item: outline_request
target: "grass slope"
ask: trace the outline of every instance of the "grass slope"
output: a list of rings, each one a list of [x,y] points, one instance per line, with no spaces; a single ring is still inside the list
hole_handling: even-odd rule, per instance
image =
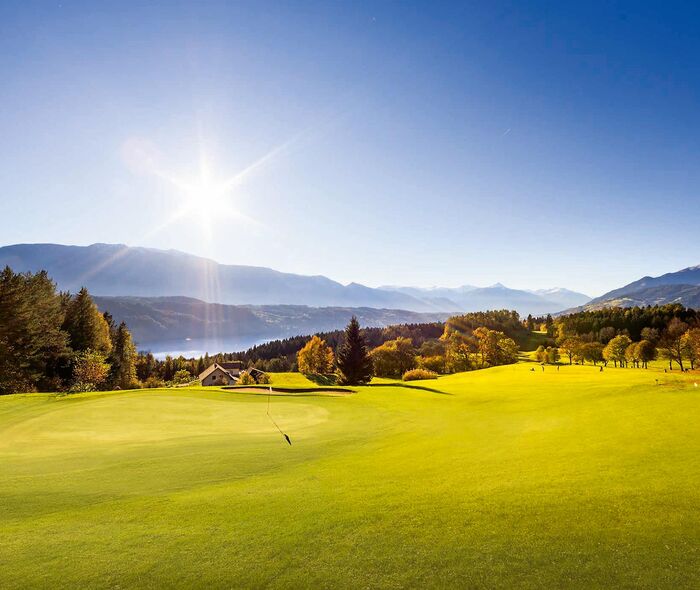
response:
[[[700,390],[692,386],[697,377],[659,371],[565,366],[558,370],[524,363],[403,386],[385,382],[344,397],[280,396],[271,400],[271,413],[295,444],[287,446],[266,417],[266,397],[202,388],[56,396],[35,395],[0,397],[0,587],[102,588],[157,587],[375,587],[580,587],[680,588],[700,586]],[[310,386],[302,376],[277,376],[276,385]]]

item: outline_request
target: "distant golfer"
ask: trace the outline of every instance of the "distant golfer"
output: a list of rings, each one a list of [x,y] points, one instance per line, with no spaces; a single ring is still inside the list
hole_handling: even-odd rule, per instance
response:
[[[603,367],[601,364],[600,369],[600,371],[598,372],[603,372]]]

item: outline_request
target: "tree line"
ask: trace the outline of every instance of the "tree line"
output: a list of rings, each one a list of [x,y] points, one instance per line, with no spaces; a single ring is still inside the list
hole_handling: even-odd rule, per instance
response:
[[[613,363],[614,366],[647,368],[650,361],[660,358],[668,361],[670,371],[676,366],[681,370],[694,369],[700,355],[700,317],[696,311],[678,304],[625,308],[606,308],[598,310],[580,312],[556,318],[548,324],[541,318],[533,318],[533,323],[545,329],[552,340],[549,346],[540,346],[536,352],[536,358],[541,362],[557,362],[560,356],[570,364],[590,362],[595,365]]]
[[[342,381],[363,381],[369,375],[399,378],[408,375],[430,376],[465,371],[517,362],[519,350],[535,330],[547,332],[547,341],[534,354],[540,362],[598,363],[646,368],[649,362],[659,357],[669,361],[669,368],[693,369],[700,358],[700,314],[679,304],[628,308],[607,308],[556,317],[528,317],[523,321],[515,311],[500,310],[462,314],[450,318],[444,323],[409,324],[361,329],[355,318],[342,330],[276,340],[239,352],[223,353],[187,359],[183,357],[157,359],[149,352],[137,353],[127,326],[123,323],[116,325],[109,313],[101,313],[84,287],[75,295],[59,291],[46,272],[15,273],[7,266],[0,274],[0,394],[35,391],[71,391],[162,386],[190,382],[214,362],[237,360],[266,372],[300,371],[309,375],[337,373]]]
[[[373,376],[411,379],[435,377],[440,374],[459,372],[517,362],[519,349],[517,342],[507,334],[523,335],[524,329],[517,313],[508,311],[493,311],[468,314],[452,317],[443,325],[439,337],[423,338],[419,345],[410,336],[400,336],[386,340],[369,351],[368,357]],[[298,370],[307,375],[331,375],[340,362],[331,343],[319,335],[314,335],[297,353]]]
[[[165,359],[156,359],[151,352],[140,352],[136,364],[137,376],[145,387],[158,387],[168,383],[184,383],[200,374],[214,362],[241,361],[244,367],[257,369],[267,372],[295,372],[299,370],[297,354],[312,338],[319,338],[329,345],[332,351],[337,351],[345,340],[345,330],[336,330],[310,335],[297,336],[275,340],[251,347],[245,351],[221,353],[192,358],[166,356]],[[445,328],[443,323],[422,323],[420,324],[404,324],[385,327],[367,327],[359,329],[366,346],[369,350],[395,338],[409,338],[418,345],[439,338]],[[316,371],[320,374],[327,371]]]
[[[404,324],[385,327],[357,327],[363,345],[368,351],[373,375],[400,378],[407,372],[420,370],[419,376],[452,373],[516,362],[518,357],[519,344],[527,335],[527,329],[516,312],[505,310],[475,312],[452,317],[445,323]],[[199,358],[169,357],[157,359],[149,352],[139,353],[136,363],[137,377],[145,387],[158,387],[171,383],[185,383],[194,378],[214,362],[241,361],[244,367],[253,367],[266,372],[281,372],[298,371],[308,375],[332,375],[338,370],[337,356],[349,337],[346,329],[276,340],[254,346],[245,351],[205,355]]]
[[[138,385],[135,371],[136,351],[129,331],[124,322],[116,326],[110,315],[100,313],[86,289],[82,289],[75,295],[58,291],[55,284],[45,271],[34,273],[15,273],[7,266],[0,274],[0,394],[37,391],[84,391],[99,388],[130,388]]]

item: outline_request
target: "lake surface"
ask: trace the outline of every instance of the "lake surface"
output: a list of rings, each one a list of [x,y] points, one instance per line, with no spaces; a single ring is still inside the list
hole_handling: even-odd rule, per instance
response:
[[[139,351],[150,352],[158,359],[163,359],[168,355],[174,357],[182,356],[186,358],[202,356],[207,353],[213,355],[222,352],[230,353],[243,351],[255,345],[286,337],[286,335],[281,334],[277,336],[255,337],[242,337],[227,339],[187,339],[145,343],[136,345]]]

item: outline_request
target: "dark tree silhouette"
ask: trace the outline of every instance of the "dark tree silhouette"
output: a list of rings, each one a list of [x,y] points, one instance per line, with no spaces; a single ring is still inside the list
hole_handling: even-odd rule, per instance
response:
[[[345,330],[343,343],[340,348],[337,354],[337,362],[339,373],[339,383],[346,385],[360,385],[368,383],[372,377],[372,362],[368,353],[364,338],[361,333],[359,323],[354,315]]]

